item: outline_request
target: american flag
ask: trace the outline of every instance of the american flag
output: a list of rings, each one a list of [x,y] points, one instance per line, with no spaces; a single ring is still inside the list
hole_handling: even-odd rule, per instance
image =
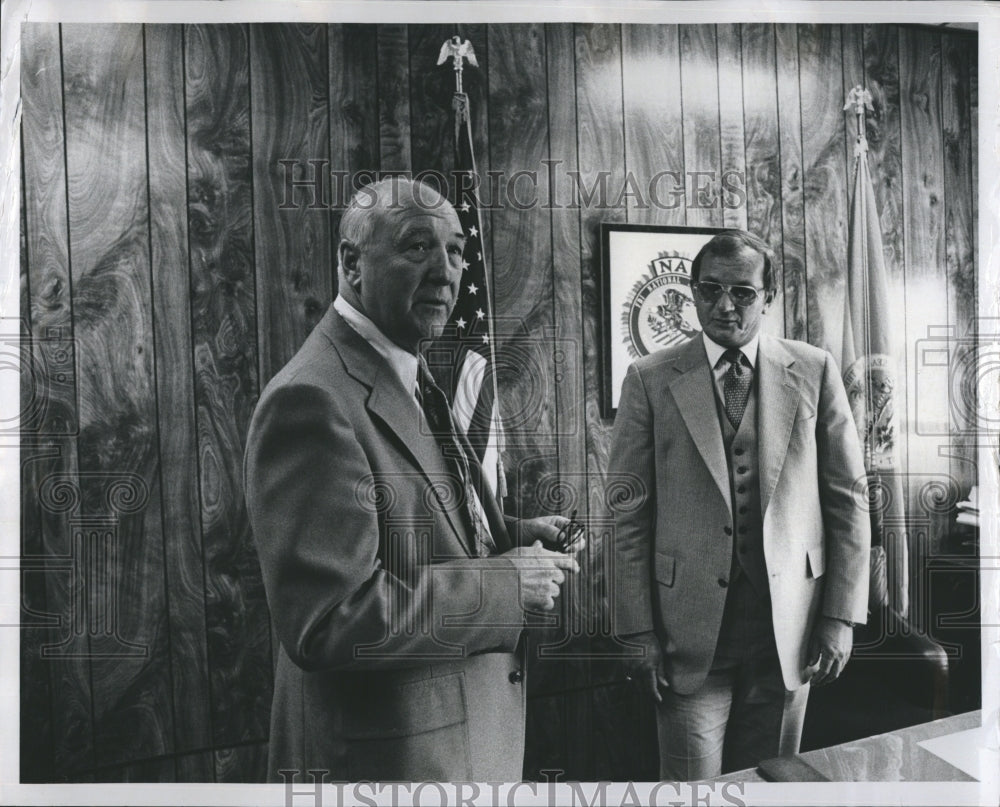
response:
[[[507,495],[502,463],[503,429],[496,397],[495,357],[493,340],[494,328],[478,196],[475,189],[477,175],[472,143],[468,96],[457,92],[454,96],[455,122],[455,205],[466,239],[463,257],[463,272],[456,304],[440,344],[447,349],[429,351],[428,362],[439,383],[449,393],[456,427],[466,433],[495,495],[500,502]]]

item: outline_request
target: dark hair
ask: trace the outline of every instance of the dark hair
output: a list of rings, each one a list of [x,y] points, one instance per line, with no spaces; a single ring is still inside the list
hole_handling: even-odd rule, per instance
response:
[[[776,289],[773,267],[773,254],[767,243],[757,236],[742,230],[730,229],[721,231],[704,244],[695,257],[691,266],[691,279],[693,283],[699,279],[702,262],[706,256],[721,257],[731,257],[746,249],[760,254],[764,260],[763,280],[765,291],[773,293]]]

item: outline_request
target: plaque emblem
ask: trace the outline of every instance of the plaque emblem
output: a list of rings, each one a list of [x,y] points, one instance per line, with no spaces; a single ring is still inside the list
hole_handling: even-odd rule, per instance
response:
[[[653,352],[688,340],[700,332],[690,285],[691,259],[677,254],[662,252],[649,263],[647,272],[636,281],[627,297],[621,314],[622,340],[632,358],[639,358]]]

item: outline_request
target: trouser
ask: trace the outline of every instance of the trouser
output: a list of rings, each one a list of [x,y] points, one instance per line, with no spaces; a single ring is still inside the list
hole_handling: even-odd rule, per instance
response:
[[[757,595],[745,575],[739,574],[731,582],[714,659],[705,683],[691,695],[681,695],[672,690],[664,692],[663,702],[656,707],[661,761],[660,774],[662,780],[690,781],[711,778],[727,772],[756,766],[761,759],[798,752],[809,689],[808,684],[790,692],[785,689],[774,641],[769,599]]]

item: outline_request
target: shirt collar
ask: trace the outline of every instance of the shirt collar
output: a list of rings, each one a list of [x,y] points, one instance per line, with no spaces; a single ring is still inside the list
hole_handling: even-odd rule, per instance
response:
[[[401,382],[405,390],[412,394],[416,391],[418,364],[418,357],[395,344],[366,316],[359,311],[342,296],[338,296],[333,303],[334,307],[352,329],[370,344],[387,362]]]
[[[726,350],[726,348],[718,344],[703,332],[702,335],[706,353],[710,367],[715,368]],[[747,343],[739,348],[749,363],[751,368],[755,368],[756,364],[759,342],[759,332]]]

